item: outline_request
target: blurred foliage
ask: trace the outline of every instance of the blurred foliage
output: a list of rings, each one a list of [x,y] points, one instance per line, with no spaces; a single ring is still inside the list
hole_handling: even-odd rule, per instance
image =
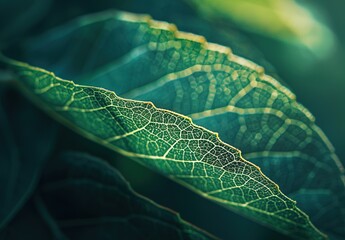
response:
[[[0,33],[0,49],[6,47],[8,43],[12,42],[21,41],[24,35],[28,34],[29,35],[31,34],[30,30],[44,17],[51,6],[52,0],[33,0],[21,1],[17,0],[11,1],[2,0],[0,3],[0,9],[1,14],[0,17],[0,21],[2,25]]]
[[[35,188],[40,177],[42,168],[46,160],[50,155],[54,146],[56,133],[55,128],[55,124],[46,116],[41,112],[34,108],[21,96],[14,92],[11,88],[7,87],[2,83],[0,86],[0,147],[0,229],[4,227],[19,211],[30,197]],[[26,123],[30,122],[30,128]],[[31,145],[27,143],[31,141]]]
[[[333,50],[335,41],[333,32],[324,24],[314,17],[312,12],[308,9],[299,4],[294,0],[233,0],[229,1],[219,0],[204,0],[202,1],[192,0],[196,8],[200,9],[201,12],[207,16],[216,19],[222,18],[229,19],[237,26],[242,27],[247,30],[288,42],[305,47],[317,56],[321,57],[326,56]]]

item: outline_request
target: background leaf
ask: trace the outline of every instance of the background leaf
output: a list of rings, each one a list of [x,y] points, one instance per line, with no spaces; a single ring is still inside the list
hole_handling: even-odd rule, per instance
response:
[[[120,238],[133,239],[179,239],[214,239],[214,237],[191,225],[180,218],[178,214],[160,206],[134,192],[121,175],[113,167],[101,160],[79,152],[66,152],[51,160],[45,170],[39,186],[32,199],[1,234],[6,239],[18,239],[25,238],[29,235],[38,239],[46,238],[63,239],[116,239]],[[33,220],[36,225],[29,225]]]
[[[73,239],[97,238],[106,239],[111,235],[112,239],[122,238],[135,239],[213,239],[213,237],[182,220],[178,214],[160,206],[138,194],[134,192],[118,171],[102,160],[84,154],[73,152],[69,152],[61,155],[56,167],[52,168],[50,173],[42,186],[42,198],[47,204],[48,209],[52,210],[51,214],[58,220],[60,226],[69,237]],[[61,213],[60,208],[65,208],[65,212]],[[69,193],[68,198],[66,198],[66,193]]]

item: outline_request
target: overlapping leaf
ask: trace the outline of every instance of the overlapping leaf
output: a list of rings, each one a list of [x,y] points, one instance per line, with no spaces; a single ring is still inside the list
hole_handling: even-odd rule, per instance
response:
[[[293,94],[273,79],[262,74],[261,69],[253,64],[230,53],[229,49],[213,44],[206,43],[201,37],[177,32],[172,25],[155,22],[146,17],[140,17],[122,13],[110,13],[82,19],[46,35],[39,47],[32,48],[39,65],[44,63],[48,68],[69,77],[84,76],[80,82],[103,87],[131,97],[153,100],[157,104],[192,116],[202,122],[207,116],[227,114],[252,115],[262,114],[284,118],[283,110],[270,112],[268,103],[292,104],[290,111],[293,116],[304,121],[311,121],[311,116],[307,111],[293,100]],[[47,108],[57,112],[58,116],[85,135],[125,155],[133,158],[179,181],[202,194],[229,207],[234,210],[262,222],[283,232],[293,234],[300,237],[321,237],[313,228],[304,214],[297,209],[292,201],[288,199],[255,167],[241,158],[238,150],[219,141],[215,135],[191,124],[188,119],[167,111],[154,109],[153,105],[121,99],[111,92],[101,89],[75,85],[71,82],[64,81],[42,70],[25,65],[14,63],[13,67],[30,92],[34,92]],[[233,118],[223,118],[223,124],[235,128],[229,134],[236,134],[236,127],[242,128],[249,124]],[[283,130],[273,129],[271,144],[275,145]],[[237,106],[240,102],[244,104],[258,103],[255,107]],[[267,117],[276,127],[275,118]],[[257,123],[265,116],[252,120]],[[256,94],[252,95],[251,89],[255,89]],[[228,142],[233,144],[236,138]],[[60,49],[64,49],[63,56]]]
[[[98,232],[103,231],[104,237],[111,235],[115,239],[197,239],[214,239],[216,238],[199,229],[180,218],[178,214],[157,204],[135,192],[118,171],[104,161],[94,157],[76,152],[64,152],[60,157],[56,168],[56,166],[50,170],[54,173],[48,175],[49,177],[42,187],[42,197],[47,203],[48,208],[52,210],[52,215],[56,217],[59,221],[60,225],[70,238],[75,239],[88,239],[103,238]],[[63,214],[58,210],[64,207],[69,214]],[[54,199],[62,199],[63,201],[54,201]]]
[[[28,237],[36,239],[143,239],[214,239],[214,237],[193,226],[181,219],[179,215],[162,207],[134,192],[118,171],[101,159],[77,152],[63,152],[59,157],[51,159],[44,171],[44,175],[32,199],[0,235],[1,239],[24,239]]]

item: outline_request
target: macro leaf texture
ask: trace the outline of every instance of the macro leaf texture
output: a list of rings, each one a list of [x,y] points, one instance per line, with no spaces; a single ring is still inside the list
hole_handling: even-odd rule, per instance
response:
[[[0,88],[0,149],[0,239],[29,239],[107,239],[111,238],[118,239],[217,239],[211,235],[183,220],[178,214],[155,203],[136,193],[117,170],[105,161],[84,153],[60,150],[59,154],[55,148],[55,158],[51,152],[59,140],[56,135],[58,126],[55,121],[36,108],[11,86],[1,83]],[[31,122],[31,127],[27,128],[26,121]]]
[[[35,101],[61,121],[86,137],[113,150],[165,175],[200,194],[248,217],[284,233],[303,238],[320,238],[324,237],[312,224],[304,213],[296,207],[295,202],[290,199],[280,192],[278,186],[263,175],[258,167],[244,160],[241,156],[240,151],[220,141],[217,135],[193,124],[190,119],[172,112],[155,108],[152,103],[129,100],[117,97],[114,92],[99,88],[77,85],[72,82],[60,79],[53,74],[41,69],[9,60],[8,62],[16,74],[22,87]]]
[[[312,115],[295,100],[293,94],[274,79],[264,74],[262,68],[231,53],[229,48],[206,42],[202,37],[177,31],[173,25],[152,20],[146,16],[112,11],[85,17],[52,31],[41,37],[39,42],[30,44],[29,62],[46,68],[65,78],[72,78],[74,82],[64,80],[44,70],[11,60],[2,60],[16,75],[18,85],[36,102],[60,120],[81,134],[177,181],[205,197],[213,200],[239,213],[286,234],[299,238],[321,239],[326,237],[315,228],[304,213],[296,207],[295,203],[281,192],[276,184],[263,175],[259,168],[243,159],[239,150],[221,141],[216,134],[193,124],[189,118],[170,111],[156,108],[152,103],[135,101],[118,97],[114,92],[124,97],[149,100],[161,107],[187,115],[203,126],[218,129],[231,145],[246,148],[240,140],[245,139],[247,131],[253,134],[251,127],[264,122],[268,124],[262,133],[255,132],[254,138],[263,138],[257,146],[265,148],[263,155],[247,154],[253,158],[270,159],[270,151],[279,145],[306,147],[310,142],[314,142],[312,137],[304,144],[298,142],[298,137],[302,139],[310,123],[312,133],[320,138],[315,147],[324,147],[322,153],[329,158],[320,159],[320,164],[314,162],[315,168],[321,166],[320,171],[330,172],[322,167],[322,161],[331,164],[331,169],[338,161],[322,133],[314,124]],[[339,172],[339,181],[330,178],[329,183],[343,187],[341,168]],[[311,175],[306,177],[308,182],[316,183]],[[272,156],[273,160],[282,161],[281,157]],[[283,154],[288,159],[296,155]],[[252,135],[248,134],[248,139],[253,139]]]

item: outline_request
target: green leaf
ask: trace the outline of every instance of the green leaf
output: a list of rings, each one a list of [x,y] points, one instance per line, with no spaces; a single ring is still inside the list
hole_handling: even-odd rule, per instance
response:
[[[40,105],[61,121],[86,137],[114,150],[143,164],[173,179],[198,193],[235,211],[284,233],[303,238],[325,238],[322,234],[313,226],[306,215],[296,207],[295,202],[288,198],[278,190],[278,186],[262,174],[259,168],[243,159],[238,150],[220,141],[217,135],[191,123],[190,119],[172,112],[155,108],[152,103],[139,102],[118,97],[113,92],[99,88],[82,86],[56,77],[52,73],[18,62],[7,60],[8,64],[17,75],[16,83]]]
[[[54,145],[55,131],[55,125],[50,122],[45,115],[32,106],[21,96],[8,87],[1,83],[0,88],[0,182],[0,232],[9,223],[28,200],[36,187],[41,172],[42,166],[51,152]],[[27,126],[27,122],[30,122],[30,127]]]
[[[48,72],[22,63],[8,60],[7,64],[17,76],[17,82],[27,94],[61,121],[87,137],[143,164],[177,181],[204,196],[235,211],[284,233],[301,238],[325,238],[311,223],[306,215],[296,207],[295,202],[283,195],[277,185],[262,174],[259,168],[243,159],[239,150],[220,141],[216,134],[193,124],[190,119],[169,111],[155,108],[152,104],[124,99],[105,89],[78,85],[70,81],[63,80]],[[87,70],[104,65],[106,61],[115,60],[137,44],[139,46],[121,59],[119,66],[123,71],[118,72],[117,79],[125,80],[127,84],[121,85],[113,79],[102,78],[102,84],[108,84],[107,88],[115,87],[121,93],[129,89],[149,82],[151,77],[161,73],[165,80],[182,79],[184,74],[200,76],[214,68],[220,71],[224,67],[230,71],[241,70],[239,77],[256,83],[255,79],[270,86],[277,86],[278,83],[266,76],[262,77],[248,62],[231,54],[227,48],[201,41],[201,37],[178,32],[172,25],[153,21],[147,17],[122,13],[110,12],[78,20],[66,28],[59,29],[53,36],[63,36],[70,33],[75,37],[81,37],[85,40],[79,45],[69,44],[70,48],[64,50],[71,55],[60,66],[61,71],[65,66],[70,73],[87,74]],[[52,53],[62,52],[59,47],[73,38],[63,38],[56,40],[52,38],[53,45],[50,41],[42,42],[42,46],[54,46]],[[97,79],[107,71],[102,70],[93,77],[87,77],[88,82]],[[99,36],[94,51],[90,47],[94,40],[91,36]],[[128,67],[135,62],[137,67],[131,70],[133,75],[128,75]],[[137,75],[146,68],[150,69],[151,75]],[[114,46],[123,46],[119,49],[108,48],[107,44]],[[84,53],[92,57],[81,57],[79,53]],[[167,91],[165,97],[169,98],[172,91]],[[282,88],[282,93],[290,94],[288,90]],[[101,38],[99,34],[104,34],[109,38]],[[78,62],[74,57],[84,61]],[[239,93],[245,92],[238,88]],[[105,52],[109,54],[98,55]]]
[[[74,239],[107,239],[111,235],[113,239],[123,238],[130,239],[184,239],[215,239],[215,237],[182,220],[177,213],[156,204],[133,191],[121,175],[108,164],[98,159],[85,154],[74,152],[68,152],[47,162],[55,142],[56,124],[35,108],[24,98],[7,85],[0,84],[0,141],[1,145],[0,152],[0,239],[24,239],[28,237],[36,239],[67,239],[66,235]],[[67,214],[74,215],[66,219]],[[40,179],[43,171],[44,177]]]

